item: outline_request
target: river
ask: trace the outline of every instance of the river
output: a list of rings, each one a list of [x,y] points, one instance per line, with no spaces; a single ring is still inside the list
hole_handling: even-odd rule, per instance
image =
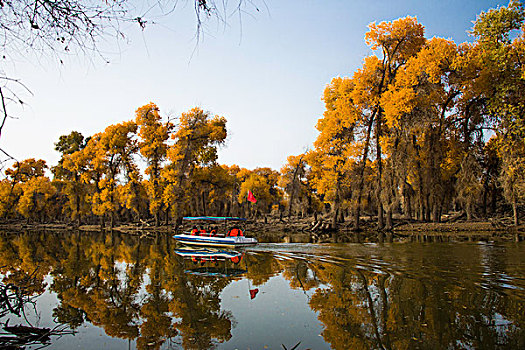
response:
[[[525,348],[525,243],[457,242],[428,243],[342,244],[262,244],[237,252],[193,252],[178,248],[171,237],[161,234],[153,238],[116,233],[5,232],[0,235],[0,321],[4,326],[0,347],[15,344],[31,349],[47,346],[51,349],[289,349],[470,349]],[[44,328],[50,331],[44,336],[35,335]]]

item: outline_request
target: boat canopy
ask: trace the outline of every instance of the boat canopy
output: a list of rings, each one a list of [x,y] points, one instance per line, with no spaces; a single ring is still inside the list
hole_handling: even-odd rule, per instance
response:
[[[195,221],[196,220],[217,221],[246,221],[246,219],[245,218],[233,217],[218,217],[204,216],[200,216],[198,217],[183,217],[183,220]]]

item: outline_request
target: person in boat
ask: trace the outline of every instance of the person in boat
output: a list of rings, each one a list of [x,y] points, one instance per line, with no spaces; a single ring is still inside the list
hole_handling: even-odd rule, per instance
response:
[[[235,226],[229,231],[228,236],[233,237],[239,236],[243,236],[243,231],[239,228]]]
[[[207,230],[203,227],[202,226],[199,232],[199,235],[202,236],[206,236],[207,234]]]
[[[199,232],[198,228],[196,227],[198,226],[193,226],[192,230],[191,231],[191,235],[197,235]]]

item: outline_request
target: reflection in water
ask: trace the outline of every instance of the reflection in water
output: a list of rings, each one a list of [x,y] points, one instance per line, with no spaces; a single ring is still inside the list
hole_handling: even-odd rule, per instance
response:
[[[175,250],[176,254],[184,258],[185,262],[190,261],[190,267],[184,269],[185,273],[202,276],[213,277],[231,277],[241,275],[247,272],[247,270],[240,267],[243,259],[243,253],[235,250],[230,250],[211,248],[201,248],[183,247]]]
[[[35,346],[42,348],[49,346],[52,338],[61,336],[74,334],[67,325],[55,323],[53,328],[34,326],[28,319],[27,314],[28,310],[33,310],[35,317],[38,312],[35,300],[44,292],[35,291],[32,287],[33,283],[32,274],[21,280],[16,273],[0,277],[8,283],[0,283],[0,318],[3,332],[0,338],[0,349],[22,349],[27,347]],[[17,280],[18,285],[10,281]]]
[[[81,332],[67,341],[78,341],[82,348],[99,348],[103,345],[122,338],[138,349],[181,348],[185,349],[291,347],[300,342],[298,348],[368,349],[435,348],[525,348],[525,279],[524,244],[475,244],[469,243],[365,245],[261,245],[242,252],[177,249],[170,237],[160,235],[154,240],[115,233],[72,233],[32,232],[0,235],[0,282],[17,284],[31,276],[31,286],[26,290],[29,296],[48,295],[57,297],[46,317]],[[89,345],[87,330],[100,327],[108,337]],[[53,346],[60,349],[60,341]]]

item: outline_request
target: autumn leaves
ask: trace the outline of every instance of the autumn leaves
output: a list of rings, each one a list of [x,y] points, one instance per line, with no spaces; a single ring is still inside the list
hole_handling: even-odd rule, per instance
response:
[[[62,136],[55,148],[63,155],[58,165],[52,168],[54,181],[47,179],[44,174],[45,163],[31,159],[15,164],[6,174],[8,178],[0,182],[0,213],[4,218],[22,216],[35,220],[65,219],[110,222],[136,222],[152,219],[156,225],[187,215],[251,215],[271,213],[293,215],[299,213],[303,215],[331,212],[333,228],[345,217],[351,216],[354,228],[359,229],[363,213],[377,217],[378,228],[393,228],[393,216],[424,221],[440,221],[443,215],[453,210],[462,210],[468,219],[492,214],[508,205],[513,208],[514,224],[519,224],[519,207],[525,200],[525,65],[524,9],[520,2],[511,1],[510,5],[479,14],[472,30],[475,42],[459,44],[442,38],[425,39],[423,25],[414,17],[407,17],[388,22],[371,23],[364,39],[373,52],[351,76],[334,78],[326,88],[323,97],[326,109],[316,126],[319,134],[310,151],[296,156],[290,156],[280,172],[267,168],[249,170],[217,163],[218,147],[224,144],[227,135],[225,118],[194,108],[181,115],[176,122],[162,119],[158,107],[151,103],[137,109],[135,119],[111,126],[87,139],[77,132]],[[250,190],[258,200],[252,205],[245,202]]]
[[[320,134],[307,158],[312,170],[312,183],[317,192],[334,205],[334,226],[342,209],[354,212],[354,224],[357,229],[362,209],[377,214],[379,227],[392,228],[392,218],[394,211],[410,218],[439,221],[442,215],[455,207],[464,211],[469,219],[476,214],[487,214],[487,201],[491,196],[494,201],[503,188],[506,200],[514,206],[515,221],[518,225],[517,204],[525,199],[525,169],[516,170],[525,163],[523,85],[524,36],[523,31],[524,10],[520,3],[513,1],[508,6],[480,14],[472,32],[476,37],[476,42],[458,45],[452,41],[439,38],[425,39],[422,25],[412,16],[390,22],[372,23],[365,37],[367,43],[374,52],[351,77],[333,79],[326,89],[323,98],[327,109],[317,125]],[[494,140],[491,145],[497,151],[490,153],[485,142],[492,136]],[[495,174],[494,162],[499,163]]]
[[[235,166],[218,165],[217,160],[217,149],[227,139],[226,119],[194,107],[177,118],[177,124],[170,120],[163,120],[158,107],[153,102],[137,109],[134,120],[108,126],[105,130],[86,139],[78,132],[74,131],[68,135],[62,135],[55,146],[62,156],[57,166],[50,168],[55,178],[51,180],[45,175],[46,161],[30,159],[16,164],[6,172],[7,178],[0,183],[2,198],[0,202],[0,214],[5,218],[16,218],[21,216],[36,222],[47,222],[54,220],[107,225],[129,222],[149,222],[160,225],[162,219],[167,223],[185,215],[244,215],[268,208],[282,197],[282,192],[276,189],[279,173],[268,168],[249,170]],[[249,189],[257,195],[258,204],[247,205],[246,199]]]

